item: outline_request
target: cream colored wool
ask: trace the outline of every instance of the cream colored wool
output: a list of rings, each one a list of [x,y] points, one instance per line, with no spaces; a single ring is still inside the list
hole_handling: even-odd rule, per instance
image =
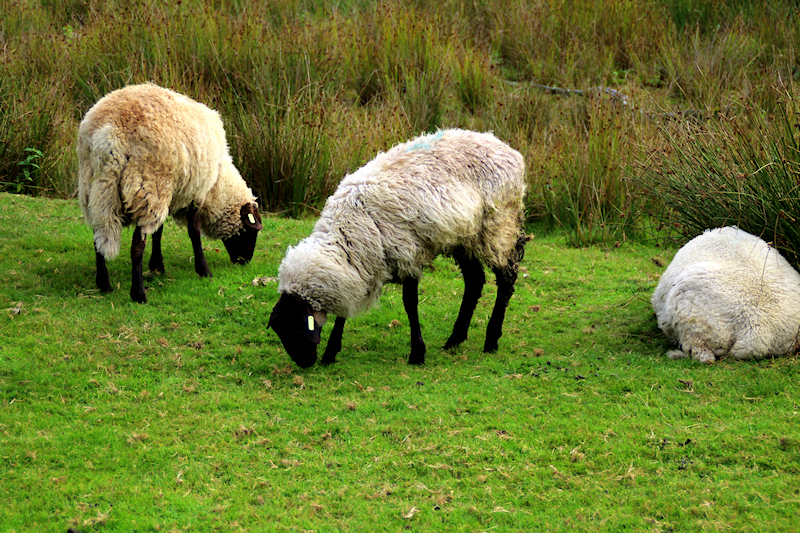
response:
[[[681,248],[662,276],[651,300],[660,327],[669,339],[681,348],[667,353],[670,358],[691,357],[698,362],[711,363],[716,357],[729,356],[738,359],[755,359],[786,354],[796,349],[800,327],[800,276],[778,252],[761,239],[734,227],[706,231]]]
[[[98,101],[87,113],[80,125],[77,145],[78,161],[78,197],[86,221],[94,231],[96,249],[109,260],[119,254],[121,228],[131,222],[140,227],[143,234],[153,234],[169,216],[179,214],[193,202],[198,206],[202,232],[209,237],[227,239],[242,231],[240,210],[243,205],[255,202],[255,198],[235,167],[229,154],[223,123],[217,112],[185,96],[153,84],[126,86],[110,93]],[[175,217],[178,222],[185,224],[184,217]]]
[[[501,268],[506,266],[521,234],[525,185],[523,157],[491,134],[459,130],[445,130],[409,141],[381,154],[354,173],[345,177],[333,195],[328,199],[311,235],[294,247],[290,247],[279,269],[279,292],[299,296],[318,311],[349,319],[375,305],[386,282],[407,277],[421,277],[423,269],[439,254],[446,254],[459,246],[489,266]]]

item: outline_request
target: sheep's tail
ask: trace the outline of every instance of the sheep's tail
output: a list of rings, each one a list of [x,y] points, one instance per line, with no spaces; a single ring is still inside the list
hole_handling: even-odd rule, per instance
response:
[[[79,185],[79,198],[86,222],[93,229],[95,249],[107,259],[112,259],[119,254],[122,227],[126,224],[119,188],[121,166],[117,160],[122,151],[112,149],[100,150],[96,144],[92,148],[90,156],[88,146],[79,139],[78,153],[79,157],[78,179]]]
[[[122,205],[119,192],[119,186],[117,180],[95,180],[92,184],[92,189],[90,197],[90,218],[89,223],[94,232],[94,239],[95,249],[107,259],[112,259],[118,255],[120,250],[121,231],[124,224],[124,218],[122,214]]]

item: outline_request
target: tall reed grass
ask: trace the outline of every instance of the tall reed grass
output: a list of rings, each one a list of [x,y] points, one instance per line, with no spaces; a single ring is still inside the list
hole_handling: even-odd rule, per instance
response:
[[[755,108],[745,106],[726,115],[720,114],[712,121],[665,125],[662,132],[669,143],[670,156],[654,160],[641,175],[640,184],[668,208],[662,220],[687,237],[695,236],[708,228],[735,225],[766,240],[778,248],[793,265],[800,267],[800,158],[799,106],[792,93],[783,93],[774,117]]]
[[[640,168],[633,164],[645,154],[664,151],[657,120],[645,118],[690,109],[705,113],[734,108],[742,100],[772,116],[781,104],[770,87],[796,85],[800,68],[797,52],[800,36],[796,2],[787,0],[756,11],[738,0],[714,2],[707,8],[698,0],[606,1],[572,0],[444,0],[435,4],[418,0],[283,0],[261,3],[232,0],[166,2],[150,0],[135,3],[110,0],[14,0],[0,5],[0,188],[11,191],[71,198],[75,190],[74,141],[81,116],[103,95],[126,84],[153,81],[186,94],[219,110],[225,121],[234,158],[268,210],[294,216],[318,210],[341,178],[385,149],[420,133],[446,127],[491,130],[525,154],[528,165],[528,216],[567,233],[576,244],[634,238],[642,232],[636,224],[655,208],[652,199],[625,181]],[[628,106],[613,106],[606,97],[567,97],[542,92],[534,83],[582,90],[609,85],[629,96]]]

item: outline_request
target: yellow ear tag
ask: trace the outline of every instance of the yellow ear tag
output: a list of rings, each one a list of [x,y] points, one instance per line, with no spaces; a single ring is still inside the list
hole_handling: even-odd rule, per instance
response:
[[[314,319],[312,315],[308,315],[308,330],[310,331],[314,331],[315,327],[315,323]]]
[[[248,213],[248,221],[252,224],[254,225],[256,223],[254,215],[252,213]]]

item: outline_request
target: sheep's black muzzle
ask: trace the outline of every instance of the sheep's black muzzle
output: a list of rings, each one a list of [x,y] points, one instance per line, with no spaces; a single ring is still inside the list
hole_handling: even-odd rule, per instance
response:
[[[321,325],[314,319],[313,310],[309,304],[291,295],[282,294],[271,314],[268,326],[275,331],[282,343],[287,353],[300,368],[307,368],[313,366],[317,360],[317,350],[321,337]]]
[[[299,367],[304,369],[312,366],[317,362],[316,346],[313,347],[313,351],[310,353],[302,347],[295,349],[290,349],[288,345],[284,342],[284,346],[287,352],[292,359]]]

